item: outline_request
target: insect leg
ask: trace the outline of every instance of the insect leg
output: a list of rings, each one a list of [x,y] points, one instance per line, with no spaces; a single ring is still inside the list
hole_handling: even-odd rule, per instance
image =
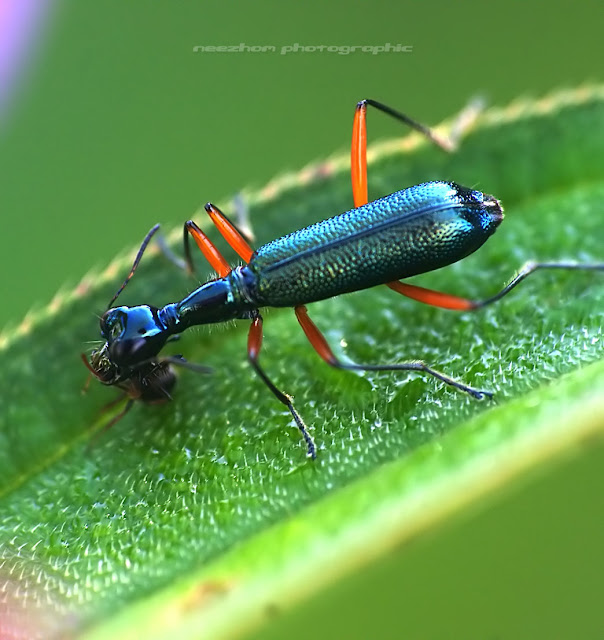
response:
[[[489,391],[476,389],[460,381],[454,379],[438,371],[418,360],[394,364],[376,365],[370,365],[351,363],[344,363],[338,360],[329,346],[325,338],[318,328],[310,318],[305,306],[296,306],[295,310],[296,316],[305,334],[320,357],[330,365],[337,368],[350,370],[379,371],[395,370],[404,371],[416,371],[426,373],[459,390],[467,393],[475,398],[492,397],[493,393]]]
[[[185,258],[188,272],[192,274],[194,270],[189,241],[189,234],[192,235],[196,243],[203,254],[210,264],[217,272],[220,277],[224,277],[231,272],[231,268],[226,260],[204,232],[202,231],[194,221],[190,220],[184,224],[183,234],[184,238]]]
[[[97,443],[100,437],[108,431],[128,413],[134,404],[135,399],[129,397],[123,409],[108,422],[97,432],[94,435],[89,441],[85,449],[88,451],[92,450],[93,445]],[[119,396],[114,400],[104,406],[101,410],[101,414],[103,414],[122,401],[127,396],[127,392]]]
[[[248,339],[248,357],[250,362],[259,376],[279,401],[286,405],[293,417],[307,445],[308,456],[314,460],[316,457],[316,446],[304,422],[294,406],[291,397],[278,389],[260,366],[259,361],[259,356],[262,343],[263,334],[262,330],[263,324],[263,319],[259,312],[256,312],[249,330]]]
[[[248,261],[253,251],[247,243],[246,239],[253,239],[253,233],[248,218],[248,209],[242,196],[238,193],[234,199],[234,205],[237,225],[231,222],[225,214],[212,205],[208,203],[205,207],[222,235],[244,260]],[[173,264],[178,268],[191,273],[192,269],[189,265],[188,261],[181,258],[175,254],[169,246],[164,236],[160,233],[157,237],[157,243],[163,255]],[[229,233],[232,233],[235,238],[235,244],[229,240]],[[186,237],[184,244],[186,254],[187,248],[188,240]],[[207,208],[211,207],[212,213]],[[223,231],[224,227],[228,231]]]
[[[210,203],[207,203],[204,208],[221,234],[240,257],[247,263],[253,254],[253,250],[244,238],[242,234],[228,218],[216,207]]]
[[[168,356],[162,357],[162,362],[166,362],[173,365],[198,373],[203,374],[209,374],[213,373],[213,369],[210,367],[196,363],[192,363],[187,360],[181,355],[177,355],[173,356]]]
[[[167,242],[163,234],[159,234],[157,238],[156,242],[165,258],[166,258],[173,264],[178,268],[184,271],[188,271],[188,266],[186,261],[175,254],[170,247]]]
[[[604,263],[547,262],[542,263],[534,262],[527,262],[510,282],[497,293],[491,297],[481,300],[471,300],[397,281],[387,283],[387,286],[405,296],[432,306],[449,309],[460,310],[474,310],[484,307],[501,299],[531,274],[539,270],[546,269],[581,270],[604,270]]]
[[[233,198],[233,206],[235,214],[236,223],[236,227],[244,238],[251,242],[255,241],[255,235],[251,225],[248,205],[242,193],[238,191]]]
[[[353,194],[355,207],[363,206],[368,201],[366,150],[367,141],[366,106],[371,106],[383,112],[400,121],[423,135],[429,140],[444,150],[450,152],[456,149],[460,138],[472,125],[483,106],[483,101],[476,97],[460,113],[454,123],[448,136],[443,136],[406,115],[380,102],[370,99],[366,99],[357,103],[353,124],[353,129],[351,149],[351,174]]]

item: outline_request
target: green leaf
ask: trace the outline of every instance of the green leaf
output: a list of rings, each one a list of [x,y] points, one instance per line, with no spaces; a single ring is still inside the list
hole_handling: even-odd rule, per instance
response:
[[[230,637],[270,621],[266,606],[286,607],[366,564],[527,469],[555,457],[572,444],[604,430],[604,273],[550,272],[534,276],[501,303],[474,314],[449,312],[423,306],[382,287],[312,305],[312,316],[338,353],[359,362],[394,362],[418,357],[467,382],[497,391],[496,402],[478,402],[422,376],[381,373],[358,375],[329,369],[313,352],[288,309],[266,313],[263,364],[281,387],[292,394],[320,449],[315,463],[305,458],[305,447],[291,419],[250,370],[245,357],[246,323],[191,331],[170,351],[216,368],[212,377],[182,372],[173,402],[163,406],[137,406],[110,431],[90,441],[109,417],[99,411],[116,393],[96,384],[82,397],[85,372],[78,357],[98,336],[97,318],[129,268],[133,255],[127,255],[100,274],[93,274],[0,337],[3,408],[0,426],[0,582],[5,593],[0,622],[48,638],[59,629],[85,639]],[[430,179],[450,179],[495,194],[505,205],[506,220],[487,246],[461,263],[416,279],[426,286],[477,299],[496,292],[525,260],[603,260],[601,204],[604,200],[604,87],[591,87],[487,112],[453,157],[442,154],[414,136],[374,146],[370,158],[370,197]],[[246,194],[259,243],[351,207],[348,161],[344,154],[273,182],[259,193]],[[165,304],[181,297],[194,285],[152,249],[123,296],[123,303]]]

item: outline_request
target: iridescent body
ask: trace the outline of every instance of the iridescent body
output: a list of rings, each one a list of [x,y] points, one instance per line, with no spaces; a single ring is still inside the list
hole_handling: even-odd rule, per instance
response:
[[[128,375],[128,368],[157,356],[169,337],[195,325],[250,318],[252,312],[260,308],[298,306],[419,274],[456,262],[478,249],[494,232],[503,218],[502,210],[496,198],[449,182],[430,182],[406,189],[297,231],[266,244],[255,251],[247,265],[233,269],[227,276],[205,283],[182,300],[159,309],[146,305],[110,309],[102,318],[101,327],[111,361]]]
[[[292,306],[309,303],[424,273],[458,261],[478,249],[496,229],[502,218],[501,207],[493,197],[446,182],[430,182],[408,188],[275,240],[258,249],[248,266],[255,282],[250,291],[258,306]]]
[[[409,125],[448,152],[456,144],[382,103],[367,99],[356,104],[351,151],[351,174],[355,208],[277,239],[253,251],[238,229],[210,202],[204,207],[219,231],[246,264],[232,269],[205,233],[191,220],[184,224],[186,267],[194,270],[188,242],[191,236],[220,277],[197,288],[182,300],[159,308],[148,305],[111,307],[101,318],[100,327],[105,344],[84,362],[102,384],[119,386],[130,399],[126,408],[109,426],[125,413],[136,398],[151,403],[167,400],[175,379],[169,365],[174,364],[204,372],[208,369],[187,363],[182,357],[158,357],[166,342],[192,326],[241,319],[252,320],[248,336],[248,358],[255,371],[278,400],[286,405],[304,438],[311,458],[316,456],[316,446],[290,396],[278,389],[258,363],[262,340],[262,307],[294,307],[296,318],[317,354],[330,365],[342,369],[368,371],[414,371],[424,373],[478,399],[492,396],[492,392],[475,388],[436,370],[419,359],[393,364],[361,364],[339,361],[318,328],[309,317],[305,304],[383,284],[396,292],[429,305],[461,311],[477,310],[504,297],[529,275],[542,268],[604,270],[603,263],[528,262],[505,287],[491,297],[476,301],[406,283],[403,279],[453,264],[475,251],[493,234],[504,217],[499,201],[492,196],[448,182],[436,181],[413,186],[369,203],[367,196],[366,135],[365,109],[370,105]],[[146,236],[127,278],[109,304],[110,308],[135,271],[145,249],[159,225],[154,226]]]

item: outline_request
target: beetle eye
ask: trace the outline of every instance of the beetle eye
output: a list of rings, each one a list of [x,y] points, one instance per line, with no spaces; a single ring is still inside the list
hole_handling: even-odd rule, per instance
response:
[[[115,341],[123,336],[126,328],[126,319],[122,311],[118,309],[110,309],[102,316],[100,323],[101,334],[107,341]]]

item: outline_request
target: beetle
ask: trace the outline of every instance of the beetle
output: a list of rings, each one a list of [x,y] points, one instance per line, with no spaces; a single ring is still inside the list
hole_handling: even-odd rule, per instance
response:
[[[274,396],[288,408],[305,441],[309,458],[316,458],[316,446],[291,397],[277,387],[259,363],[263,337],[263,317],[260,310],[265,307],[294,307],[296,318],[317,354],[328,364],[341,369],[371,371],[416,371],[425,373],[477,399],[493,396],[492,391],[477,389],[451,377],[420,360],[391,364],[361,364],[340,362],[309,315],[306,304],[384,284],[400,294],[433,306],[457,310],[475,310],[501,299],[529,275],[540,269],[604,269],[603,263],[528,262],[506,286],[490,298],[476,301],[406,283],[401,280],[455,263],[479,249],[496,230],[504,218],[502,206],[496,197],[449,181],[432,181],[406,188],[368,203],[366,151],[366,112],[369,105],[412,127],[445,150],[452,150],[454,143],[383,103],[367,99],[356,104],[351,151],[351,174],[355,208],[284,236],[253,250],[237,227],[215,206],[208,202],[204,208],[222,236],[243,260],[245,264],[232,268],[206,234],[191,219],[184,224],[184,245],[187,269],[192,273],[191,236],[218,275],[179,301],[160,308],[146,305],[111,307],[132,276],[158,224],[148,232],[128,276],[111,301],[99,324],[104,346],[93,353],[88,367],[102,383],[117,386],[145,401],[159,401],[173,382],[168,368],[158,358],[165,343],[192,326],[235,320],[250,320],[247,351],[250,364]],[[184,364],[184,359],[171,360],[171,364]]]

